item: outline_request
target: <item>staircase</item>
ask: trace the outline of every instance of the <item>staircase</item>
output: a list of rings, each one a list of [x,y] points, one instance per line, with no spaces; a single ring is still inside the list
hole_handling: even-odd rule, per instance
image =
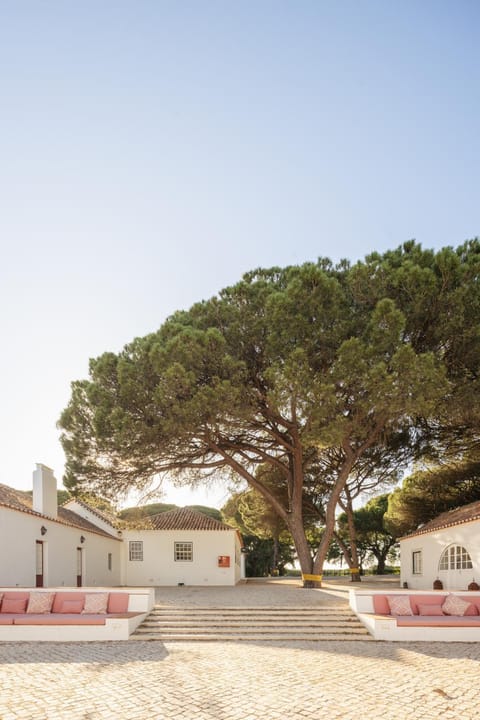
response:
[[[168,607],[157,605],[145,620],[131,636],[131,640],[192,641],[316,641],[336,640],[341,641],[372,640],[368,632],[349,609],[342,606],[334,607],[319,606],[295,608],[274,606],[270,607]]]

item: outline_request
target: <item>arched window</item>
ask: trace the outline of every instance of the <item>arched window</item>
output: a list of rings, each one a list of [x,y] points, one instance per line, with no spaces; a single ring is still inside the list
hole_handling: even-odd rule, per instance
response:
[[[439,570],[453,570],[472,569],[472,562],[469,554],[464,547],[457,545],[451,545],[445,549],[440,559],[439,566]]]

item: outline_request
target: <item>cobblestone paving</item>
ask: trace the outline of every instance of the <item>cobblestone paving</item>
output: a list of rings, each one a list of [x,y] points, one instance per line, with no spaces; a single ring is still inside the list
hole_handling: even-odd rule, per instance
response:
[[[214,643],[163,644],[159,642],[58,644],[6,643],[0,645],[0,719],[12,720],[273,720],[382,718],[386,720],[425,719],[472,720],[479,717],[480,649],[474,644],[413,644],[350,642],[301,643],[297,646]]]
[[[305,719],[354,720],[361,718],[392,720],[476,720],[480,715],[480,647],[475,643],[407,643],[339,642],[254,644],[250,643],[171,643],[131,641],[110,643],[0,643],[0,720],[301,720]]]

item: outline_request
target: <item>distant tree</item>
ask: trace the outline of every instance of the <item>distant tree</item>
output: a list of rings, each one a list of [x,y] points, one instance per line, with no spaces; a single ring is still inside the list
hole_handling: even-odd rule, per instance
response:
[[[266,502],[258,492],[250,489],[233,495],[222,508],[222,516],[225,522],[238,528],[243,537],[245,548],[249,553],[247,560],[247,572],[263,575],[274,573],[283,574],[284,565],[293,560],[293,541],[284,522]]]
[[[174,504],[162,503],[153,503],[144,505],[130,507],[122,509],[118,513],[119,518],[126,520],[138,520],[147,517],[156,515],[160,513],[176,509],[178,506]]]
[[[244,549],[246,556],[246,577],[266,577],[272,574],[272,557],[274,553],[273,543],[273,539],[269,538],[262,538],[252,535],[243,535]],[[281,576],[286,573],[286,565],[293,564],[294,560],[294,551],[292,543],[280,541],[276,549],[277,557],[277,563],[274,574],[278,573]]]
[[[365,506],[353,511],[353,521],[355,529],[355,537],[359,554],[363,562],[367,562],[370,558],[374,557],[377,563],[376,574],[384,574],[388,557],[394,557],[397,539],[385,526],[384,517],[388,507],[388,493],[369,499]],[[341,514],[337,520],[338,534],[349,552],[349,547],[351,534],[347,514]]]
[[[121,509],[118,513],[119,518],[126,520],[137,520],[179,508],[176,504],[160,503],[153,503],[145,505]],[[200,512],[219,521],[223,520],[221,513],[218,509],[200,505],[185,506],[193,510]]]

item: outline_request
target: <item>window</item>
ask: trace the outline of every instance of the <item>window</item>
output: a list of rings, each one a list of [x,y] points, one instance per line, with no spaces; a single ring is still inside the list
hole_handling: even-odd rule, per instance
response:
[[[143,541],[129,541],[129,561],[143,561]]]
[[[422,550],[412,551],[412,568],[413,574],[422,574]]]
[[[193,542],[174,542],[174,561],[193,561]]]
[[[457,545],[450,545],[443,553],[440,559],[439,570],[453,570],[472,569],[472,562],[469,554],[464,547]]]
[[[107,562],[108,570],[111,571],[112,569],[112,553],[108,553],[107,558]]]

